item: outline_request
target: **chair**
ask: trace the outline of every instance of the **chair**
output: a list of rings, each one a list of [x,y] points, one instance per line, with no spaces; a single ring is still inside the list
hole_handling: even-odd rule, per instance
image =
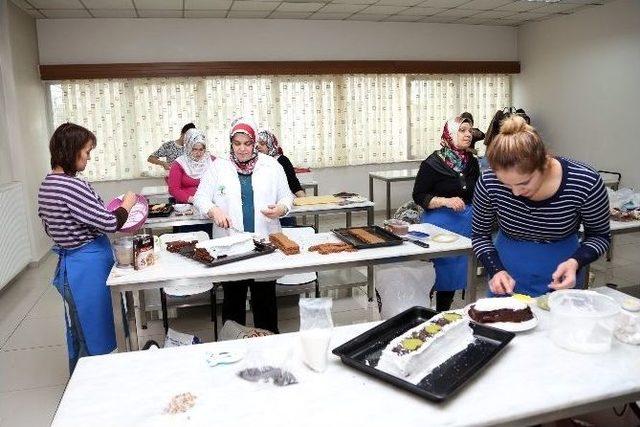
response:
[[[316,272],[306,272],[308,273],[293,274],[287,275],[280,278],[276,281],[276,290],[281,294],[286,294],[293,293],[289,291],[290,287],[298,287],[296,291],[300,290],[300,286],[309,285],[315,283],[315,297],[319,297],[319,289],[318,276]],[[307,238],[316,234],[316,229],[311,226],[297,226],[293,227],[283,227],[281,232],[299,244],[307,239]],[[302,293],[300,292],[292,292],[295,293]]]
[[[169,286],[160,289],[161,306],[165,335],[168,331],[168,311],[167,296],[182,298],[192,295],[202,294],[208,292],[211,309],[211,319],[214,323],[215,331],[215,338],[217,341],[217,326],[215,288],[213,283],[204,282],[195,284]],[[197,232],[164,234],[159,237],[161,247],[164,247],[166,243],[179,240],[196,240],[201,241],[210,239],[208,234],[202,230]],[[182,304],[178,307],[186,307],[194,304]]]
[[[603,170],[598,170],[598,172],[602,178],[604,182],[605,186],[609,187],[613,190],[618,190],[621,180],[621,176],[622,176],[620,172]]]

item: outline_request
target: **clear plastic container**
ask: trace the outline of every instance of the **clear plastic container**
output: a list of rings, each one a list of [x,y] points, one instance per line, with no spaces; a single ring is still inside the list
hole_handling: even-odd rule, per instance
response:
[[[568,350],[583,353],[602,353],[610,350],[617,316],[620,310],[619,304],[612,298],[593,291],[583,290],[561,290],[552,293],[549,297],[548,302],[551,313],[550,335],[553,342],[557,345]]]
[[[124,236],[115,240],[113,244],[113,248],[118,268],[119,267],[127,267],[132,266],[133,262],[133,236]]]
[[[637,299],[629,298],[622,302],[622,309],[617,319],[617,323],[614,333],[617,339],[622,342],[636,345],[640,345],[640,303]]]

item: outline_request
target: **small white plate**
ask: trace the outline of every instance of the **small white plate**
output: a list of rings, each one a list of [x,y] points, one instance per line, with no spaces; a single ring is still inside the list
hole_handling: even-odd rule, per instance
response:
[[[470,317],[468,311],[473,303],[468,305],[463,309],[465,314],[472,322],[486,326],[492,327],[506,331],[513,332],[522,332],[530,330],[534,328],[538,325],[538,319],[532,311],[533,318],[527,321],[523,322],[505,322],[483,323],[477,322]]]
[[[454,234],[445,233],[441,233],[433,236],[431,239],[432,240],[439,243],[451,243],[457,240],[458,240],[458,236]]]

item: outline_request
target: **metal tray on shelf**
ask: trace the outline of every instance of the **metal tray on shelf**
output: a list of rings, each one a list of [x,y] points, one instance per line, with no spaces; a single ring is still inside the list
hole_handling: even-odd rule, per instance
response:
[[[377,369],[376,367],[382,351],[393,339],[433,317],[437,312],[433,310],[416,306],[401,313],[334,349],[333,354],[339,356],[344,364],[366,373],[381,380],[435,402],[442,402],[450,397],[472,378],[484,369],[514,337],[513,333],[470,322],[475,339],[466,349],[454,355],[415,385],[402,379]]]
[[[149,205],[149,209],[148,218],[152,218],[167,217],[171,215],[171,214],[174,210],[173,205],[169,204],[165,204],[166,206],[162,209],[158,210],[154,212],[152,209],[154,205]]]
[[[379,226],[363,226],[361,227],[342,228],[331,230],[335,235],[343,241],[353,246],[357,249],[365,249],[383,247],[400,245],[404,242],[401,238]],[[357,229],[362,229],[384,240],[383,242],[377,243],[367,243],[359,239],[355,236],[349,233],[349,230],[354,230]]]
[[[255,248],[251,251],[243,254],[231,255],[224,255],[214,259],[213,261],[209,262],[194,257],[194,248],[192,247],[181,249],[178,253],[186,257],[203,264],[208,267],[213,267],[227,264],[261,256],[275,252],[275,247],[269,244],[254,240]]]

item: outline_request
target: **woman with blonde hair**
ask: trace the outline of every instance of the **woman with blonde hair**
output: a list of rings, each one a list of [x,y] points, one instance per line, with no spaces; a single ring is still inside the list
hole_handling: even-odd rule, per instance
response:
[[[610,245],[609,206],[607,194],[601,176],[590,167],[571,159],[553,156],[548,153],[537,131],[520,116],[514,115],[503,120],[499,132],[487,147],[487,156],[491,169],[483,173],[476,187],[473,204],[472,238],[474,251],[487,270],[491,294],[523,293],[535,297],[553,290],[584,286],[585,279],[581,269],[604,254]],[[492,241],[493,224],[497,221],[499,231],[496,240]],[[580,242],[578,233],[581,223],[584,227],[584,238]]]

